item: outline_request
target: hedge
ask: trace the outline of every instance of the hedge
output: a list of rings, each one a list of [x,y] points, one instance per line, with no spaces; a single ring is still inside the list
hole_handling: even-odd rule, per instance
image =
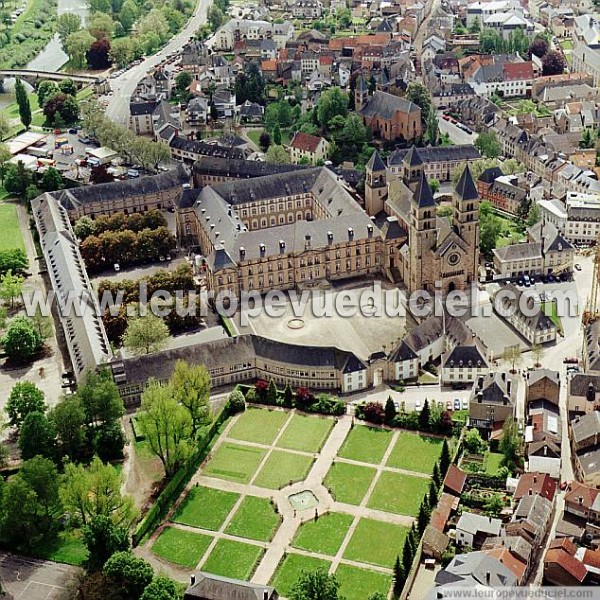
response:
[[[287,408],[295,408],[304,412],[321,414],[326,415],[340,416],[346,413],[346,405],[343,400],[331,395],[324,393],[320,393],[315,396],[312,394],[308,394],[313,400],[308,402],[298,402],[296,393],[293,393],[291,406],[285,404],[285,391],[277,389],[277,397],[275,402],[271,402],[266,393],[262,398],[256,391],[256,387],[251,385],[237,385],[244,395],[247,403],[269,406],[275,406]]]
[[[196,449],[186,462],[171,479],[163,489],[153,505],[140,522],[132,536],[132,546],[137,546],[145,536],[156,528],[176,500],[181,494],[192,477],[196,473],[209,451],[213,440],[216,436],[219,428],[230,415],[228,405],[226,405],[217,417],[198,439]]]
[[[130,421],[135,441],[138,442],[145,440],[145,436],[142,432],[139,424],[137,416],[135,415],[131,417]]]

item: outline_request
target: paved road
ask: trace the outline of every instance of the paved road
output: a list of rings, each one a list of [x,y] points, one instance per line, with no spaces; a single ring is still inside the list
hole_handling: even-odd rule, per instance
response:
[[[198,30],[206,21],[207,11],[211,0],[198,0],[196,11],[181,32],[172,38],[170,42],[157,54],[146,58],[141,64],[130,69],[117,78],[110,80],[111,87],[114,92],[106,109],[106,114],[111,120],[123,124],[127,123],[129,116],[129,100],[137,84],[149,70],[153,69],[163,61],[168,53],[175,51],[179,51],[182,47]]]
[[[441,134],[448,133],[453,144],[460,145],[467,145],[474,144],[479,134],[475,133],[469,134],[462,130],[452,123],[443,119],[442,116],[443,112],[439,111],[438,116],[439,129]]]

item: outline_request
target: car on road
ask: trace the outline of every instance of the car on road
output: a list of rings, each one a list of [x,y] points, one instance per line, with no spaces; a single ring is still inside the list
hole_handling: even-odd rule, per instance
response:
[[[574,266],[575,270],[580,271],[582,270],[580,269],[582,269],[580,264],[576,263]]]
[[[420,411],[421,409],[421,404],[420,400],[416,400],[415,403],[415,411]]]
[[[454,410],[460,410],[461,408],[461,404],[460,399],[456,398],[455,400],[454,398]]]
[[[115,263],[114,266],[114,270],[115,272],[119,272],[120,271],[120,267],[119,263]]]

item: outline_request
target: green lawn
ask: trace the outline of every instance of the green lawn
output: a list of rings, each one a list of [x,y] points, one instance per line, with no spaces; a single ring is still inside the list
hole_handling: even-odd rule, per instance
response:
[[[269,499],[250,496],[246,496],[233,516],[225,531],[231,535],[262,541],[267,541],[271,540],[279,526],[281,518],[275,511]]]
[[[88,552],[81,535],[80,532],[70,531],[65,531],[58,534],[57,538],[50,542],[38,546],[35,555],[45,559],[77,566],[81,566],[88,557]]]
[[[305,479],[313,463],[313,459],[310,457],[278,450],[274,450],[270,455],[254,482],[254,485],[271,489],[280,489],[292,482],[296,482]]]
[[[335,556],[339,550],[349,528],[353,521],[353,517],[347,514],[330,512],[321,516],[315,521],[314,519],[305,522],[300,526],[291,546],[305,550]]]
[[[204,470],[204,474],[210,476],[242,483],[249,483],[262,459],[264,458],[266,451],[259,448],[244,446],[232,443],[224,442],[216,451]]]
[[[386,598],[392,582],[391,576],[377,572],[358,568],[344,564],[340,564],[336,570],[335,574],[340,584],[339,594],[347,600],[364,600],[374,593],[379,592]]]
[[[219,539],[208,558],[202,566],[202,570],[220,576],[244,580],[249,580],[264,552],[262,547],[226,539]]]
[[[340,457],[362,462],[374,464],[379,464],[382,460],[385,452],[392,438],[392,432],[388,430],[379,429],[356,424],[349,434],[339,452]]]
[[[430,479],[426,479],[402,474],[387,472],[383,472],[380,477],[368,501],[367,507],[393,513],[413,516],[417,516],[423,497],[428,491]]]
[[[152,546],[152,552],[161,557],[174,563],[190,568],[195,568],[198,563],[208,548],[213,538],[207,535],[194,533],[170,527],[166,527],[162,532],[159,537]]]
[[[363,499],[376,472],[374,468],[370,467],[356,465],[340,462],[334,462],[324,481],[325,487],[329,489],[334,499],[339,502],[355,505],[359,505]]]
[[[0,237],[0,251],[15,249],[24,249],[24,243],[18,219],[16,205],[7,203],[0,203],[0,222],[2,225],[2,234]]]
[[[491,475],[495,475],[501,466],[501,462],[503,457],[504,456],[500,453],[487,452],[484,461],[486,474]]]
[[[270,584],[276,588],[280,596],[285,597],[289,597],[291,591],[302,571],[315,571],[321,568],[327,572],[331,562],[324,560],[291,553],[286,555],[280,564]]]
[[[206,487],[194,487],[190,491],[185,499],[178,509],[172,521],[209,530],[218,531],[239,497],[239,494]]]
[[[404,542],[409,528],[370,519],[362,518],[357,526],[351,539],[344,552],[344,558],[361,562],[378,565],[383,567],[392,568],[397,555],[401,555]]]
[[[441,452],[443,440],[441,439],[418,435],[407,432],[400,434],[394,447],[387,461],[387,465],[391,467],[405,469],[422,473],[431,474],[435,464],[438,460]]]
[[[238,419],[229,432],[227,437],[252,442],[270,445],[289,416],[287,412],[262,409],[252,408],[248,408],[245,412],[240,415]]]
[[[326,440],[332,428],[334,423],[333,419],[295,414],[282,435],[278,442],[278,446],[289,449],[310,452],[319,452]]]
[[[246,129],[246,136],[251,139],[254,144],[260,148],[260,142],[259,144],[260,137],[264,130],[262,129],[257,128],[253,129]],[[289,145],[293,136],[293,132],[286,129],[281,129],[281,139],[282,145]],[[272,143],[274,143],[272,133],[271,138]]]
[[[558,315],[556,303],[555,301],[543,302],[542,309],[545,315],[549,317],[556,327],[558,331],[562,331],[562,325],[561,320],[559,315]]]

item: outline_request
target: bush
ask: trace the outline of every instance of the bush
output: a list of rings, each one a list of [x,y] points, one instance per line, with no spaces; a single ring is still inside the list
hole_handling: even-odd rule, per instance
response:
[[[246,404],[245,399],[243,393],[239,389],[235,389],[228,397],[227,408],[228,412],[232,415],[240,412],[244,412],[246,408]]]
[[[385,419],[385,412],[384,408],[382,404],[377,402],[370,402],[365,404],[363,410],[364,419],[371,423],[378,424],[382,424]]]

